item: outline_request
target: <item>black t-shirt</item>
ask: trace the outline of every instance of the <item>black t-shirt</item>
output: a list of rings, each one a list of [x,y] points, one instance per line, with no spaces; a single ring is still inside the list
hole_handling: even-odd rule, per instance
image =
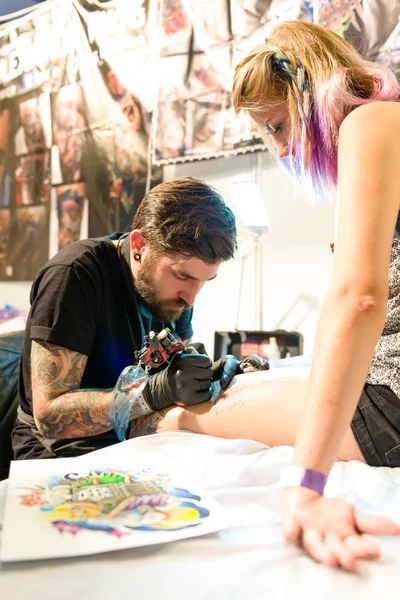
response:
[[[32,340],[42,340],[88,356],[88,360],[81,382],[81,389],[112,389],[124,367],[134,363],[135,351],[142,348],[145,336],[152,330],[157,332],[168,326],[174,334],[184,340],[192,336],[192,309],[185,310],[177,322],[169,323],[156,320],[135,290],[130,268],[125,259],[118,256],[117,249],[110,239],[118,239],[121,233],[112,236],[79,241],[65,247],[42,268],[33,284],[30,297],[31,307],[27,322],[21,364],[18,394],[21,410],[32,416],[32,401],[30,356]],[[60,456],[81,454],[118,442],[114,430],[102,434],[76,440],[57,440],[52,449]],[[14,458],[35,458],[52,456],[27,426],[21,436],[22,427],[17,423],[13,436]]]

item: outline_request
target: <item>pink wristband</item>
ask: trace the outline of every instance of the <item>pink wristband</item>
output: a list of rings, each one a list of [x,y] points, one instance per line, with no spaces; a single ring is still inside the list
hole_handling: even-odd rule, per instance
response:
[[[283,468],[281,472],[280,483],[282,487],[296,487],[301,486],[312,490],[321,495],[324,495],[324,490],[327,480],[327,476],[320,472],[309,469],[305,469],[299,466],[292,465]]]

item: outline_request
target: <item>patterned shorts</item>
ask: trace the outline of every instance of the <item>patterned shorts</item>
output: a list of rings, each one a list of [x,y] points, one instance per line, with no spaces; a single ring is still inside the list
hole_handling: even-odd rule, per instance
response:
[[[351,423],[351,428],[361,451],[367,463],[372,466],[400,467],[400,400],[394,392],[387,386],[366,384]]]

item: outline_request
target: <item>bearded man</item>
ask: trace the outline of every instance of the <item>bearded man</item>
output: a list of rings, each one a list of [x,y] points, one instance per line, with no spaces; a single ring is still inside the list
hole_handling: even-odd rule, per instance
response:
[[[33,284],[30,297],[31,307],[26,328],[19,380],[19,402],[18,415],[13,432],[14,459],[47,458],[77,456],[118,442],[110,416],[117,383],[124,369],[135,363],[135,352],[143,347],[144,337],[152,331],[159,332],[167,326],[185,345],[192,336],[191,320],[195,298],[204,284],[215,278],[220,265],[233,257],[236,247],[236,227],[234,215],[217,191],[202,181],[186,177],[160,184],[148,192],[135,215],[131,232],[75,242],[65,247],[42,268]],[[137,427],[138,418],[152,411],[161,411],[173,405],[187,406],[210,400],[213,381],[219,380],[225,388],[241,366],[233,356],[224,357],[214,364],[206,354],[179,353],[151,374],[138,401],[132,403],[126,438],[154,432]]]

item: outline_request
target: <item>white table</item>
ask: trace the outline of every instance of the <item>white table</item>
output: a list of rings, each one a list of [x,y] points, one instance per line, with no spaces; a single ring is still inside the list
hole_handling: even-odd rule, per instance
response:
[[[281,447],[271,450],[258,443],[245,440],[226,440],[184,432],[172,432],[124,442],[124,454],[139,448],[151,452],[161,452],[184,468],[189,470],[214,497],[231,511],[238,511],[247,520],[245,525],[205,536],[169,544],[79,558],[0,565],[0,600],[111,600],[134,598],[173,600],[201,600],[295,599],[352,600],[356,597],[365,600],[398,598],[400,591],[400,539],[381,539],[382,557],[378,562],[361,562],[357,573],[351,574],[314,563],[299,548],[286,544],[280,530],[280,516],[278,511],[279,491],[277,484],[280,469],[290,461],[292,448]],[[354,492],[367,502],[373,497],[377,477],[388,478],[400,484],[400,469],[374,469],[356,462],[335,464],[327,492],[348,498]],[[393,516],[398,508],[381,497],[381,506],[375,506],[376,512]],[[7,481],[0,484],[0,516],[2,512]],[[98,451],[112,456],[116,447]]]

